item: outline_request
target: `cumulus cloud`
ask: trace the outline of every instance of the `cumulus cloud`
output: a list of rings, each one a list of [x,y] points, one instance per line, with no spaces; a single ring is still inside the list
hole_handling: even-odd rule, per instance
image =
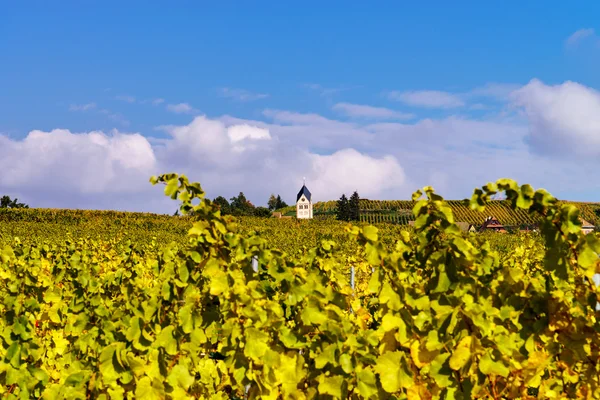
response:
[[[254,93],[247,90],[241,89],[229,88],[225,87],[220,89],[219,92],[222,97],[231,98],[235,100],[245,102],[249,101],[253,101],[263,99],[269,97],[269,95],[264,93]]]
[[[382,199],[407,199],[415,189],[430,185],[447,198],[465,198],[471,195],[473,188],[502,177],[545,188],[558,197],[568,198],[583,186],[590,193],[600,187],[587,179],[598,167],[600,134],[600,95],[593,89],[571,82],[553,86],[534,80],[509,95],[512,106],[523,112],[518,119],[501,117],[476,119],[454,116],[438,119],[424,119],[413,122],[350,120],[343,121],[312,113],[301,113],[285,110],[265,110],[261,121],[225,116],[215,119],[199,115],[186,124],[161,126],[161,138],[148,138],[136,133],[110,132],[33,131],[23,139],[15,139],[0,135],[0,193],[13,193],[34,206],[129,209],[173,213],[176,204],[163,197],[161,191],[148,184],[149,175],[166,172],[185,173],[192,180],[201,182],[209,197],[221,195],[229,198],[243,191],[254,204],[265,204],[270,193],[279,193],[287,202],[293,202],[304,177],[316,200],[330,200],[357,189],[363,198]],[[564,158],[565,153],[577,157],[576,161]]]
[[[197,112],[192,106],[187,103],[179,103],[177,104],[169,104],[166,106],[167,110],[177,114],[193,114]]]
[[[405,182],[405,173],[395,157],[389,155],[378,158],[363,154],[354,149],[343,149],[329,155],[321,155],[315,154],[311,155],[312,164],[309,176],[309,182],[312,192],[316,193],[320,199],[336,199],[343,193],[350,194],[356,190],[364,197],[376,196],[387,190],[398,188],[402,189]]]
[[[366,195],[374,196],[404,183],[404,173],[396,158],[389,155],[369,155],[354,149],[345,148],[326,154],[313,153],[309,146],[296,144],[285,140],[285,127],[273,125],[265,126],[256,121],[230,123],[199,116],[186,125],[161,126],[161,130],[167,134],[167,138],[151,140],[137,133],[101,132],[74,133],[68,130],[32,131],[22,141],[0,136],[0,167],[5,172],[0,179],[0,191],[10,190],[28,199],[33,206],[135,209],[145,211],[172,212],[173,204],[161,201],[161,192],[152,189],[147,180],[153,174],[174,171],[187,174],[191,179],[200,181],[211,196],[223,195],[230,198],[242,190],[255,204],[263,204],[271,192],[279,193],[291,202],[303,176],[309,177],[316,199],[325,200],[338,197],[340,191],[358,190]],[[275,135],[270,127],[279,132]]]
[[[577,156],[592,156],[596,157],[600,155],[600,92],[577,83],[569,81],[556,85],[547,85],[536,79],[514,93],[512,97],[515,105],[521,107],[529,123],[529,132],[527,140],[533,150],[542,154],[549,154],[562,157]]]
[[[156,170],[156,159],[150,143],[141,134],[123,134],[115,131],[109,134],[99,132],[75,133],[62,129],[56,129],[49,132],[33,130],[22,140],[15,140],[0,136],[0,168],[3,172],[0,178],[0,188],[7,190],[17,190],[25,196],[33,199],[33,206],[62,207],[76,206],[85,208],[85,204],[73,204],[70,198],[74,196],[87,199],[91,208],[96,203],[95,196],[105,198],[116,193],[129,194],[143,190],[150,173]]]
[[[239,142],[245,139],[260,140],[265,140],[272,139],[268,130],[245,124],[241,125],[232,126],[228,128],[228,136],[232,142]]]
[[[405,120],[414,118],[414,114],[400,112],[386,108],[347,103],[338,103],[333,106],[333,110],[337,111],[350,117],[359,118],[382,119],[392,119]]]
[[[579,43],[585,39],[587,38],[594,37],[595,35],[595,30],[592,28],[584,28],[578,30],[572,34],[566,39],[565,44],[568,46],[573,46]]]
[[[421,90],[417,91],[406,91],[402,92],[398,91],[393,91],[388,94],[388,97],[392,100],[399,101],[405,104],[418,107],[433,108],[457,108],[465,105],[464,101],[457,95],[448,92],[433,90]]]

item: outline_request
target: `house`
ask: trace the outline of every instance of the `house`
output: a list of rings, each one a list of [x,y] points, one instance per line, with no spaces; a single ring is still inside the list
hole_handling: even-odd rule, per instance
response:
[[[486,218],[486,219],[482,225],[479,229],[479,232],[490,230],[497,232],[506,233],[507,231],[505,228],[495,217],[490,216]]]
[[[594,231],[596,227],[584,219],[582,218],[581,217],[582,226],[581,228],[583,233],[586,234],[587,234]]]
[[[477,230],[475,226],[474,225],[467,222],[456,222],[456,224],[462,232],[476,232]]]
[[[304,183],[297,195],[296,210],[296,215],[298,219],[309,219],[313,218],[313,206],[311,198],[311,194],[304,182]]]

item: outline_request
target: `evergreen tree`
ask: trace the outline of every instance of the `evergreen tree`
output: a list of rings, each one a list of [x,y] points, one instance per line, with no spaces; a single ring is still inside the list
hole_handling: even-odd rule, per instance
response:
[[[280,195],[279,194],[276,199],[276,208],[274,209],[279,209],[284,208],[289,206],[281,199]]]
[[[348,203],[348,208],[349,220],[354,221],[359,221],[360,215],[360,199],[359,195],[357,191],[355,191],[351,196]]]
[[[349,221],[349,203],[347,198],[344,193],[337,202],[337,212],[336,212],[338,220]]]
[[[278,195],[277,197],[273,194],[270,195],[270,196],[267,204],[270,211],[277,209],[278,201],[280,198]]]

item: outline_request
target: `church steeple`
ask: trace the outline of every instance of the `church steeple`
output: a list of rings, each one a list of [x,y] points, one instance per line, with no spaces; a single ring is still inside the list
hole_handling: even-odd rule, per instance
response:
[[[313,217],[313,212],[312,199],[311,193],[306,186],[306,179],[307,178],[303,177],[303,185],[297,195],[297,200],[296,204],[297,212],[297,218],[304,219],[309,219]]]

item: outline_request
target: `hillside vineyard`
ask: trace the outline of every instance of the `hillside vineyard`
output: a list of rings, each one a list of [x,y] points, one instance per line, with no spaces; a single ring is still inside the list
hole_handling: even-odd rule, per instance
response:
[[[213,203],[205,198],[200,185],[174,173],[152,178],[152,184],[163,184],[166,195],[180,202],[180,212],[194,217],[164,217],[123,213],[104,214],[95,212],[17,210],[0,213],[0,392],[4,398],[83,399],[147,399],[336,398],[341,399],[600,398],[600,328],[597,308],[599,292],[592,279],[598,268],[599,239],[596,233],[581,233],[581,212],[576,205],[557,201],[549,193],[504,179],[476,190],[461,216],[429,187],[414,194],[411,204],[413,226],[349,224],[328,220],[290,220],[223,217]],[[531,216],[541,232],[498,235],[465,233],[456,225],[472,214],[487,218],[491,196],[501,191],[507,195],[502,207],[516,214]],[[354,288],[350,284],[349,269],[356,271]]]

